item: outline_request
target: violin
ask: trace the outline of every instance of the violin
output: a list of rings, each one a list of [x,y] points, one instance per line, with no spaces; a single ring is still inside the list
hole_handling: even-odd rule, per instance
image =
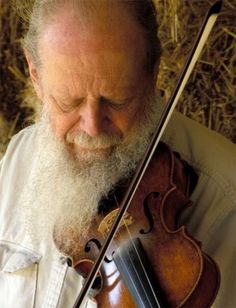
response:
[[[99,307],[179,307],[207,307],[213,302],[219,286],[219,274],[217,266],[212,259],[201,251],[200,244],[188,234],[184,226],[178,227],[179,216],[184,209],[192,204],[188,197],[191,185],[191,178],[188,166],[179,159],[164,143],[160,143],[151,162],[148,167],[136,193],[116,234],[104,260],[90,292],[91,296],[95,297]],[[92,225],[85,248],[81,245],[79,261],[71,264],[82,276],[86,277],[91,269],[99,251],[100,245],[106,236],[117,213],[117,208],[109,212],[105,213],[105,217],[99,223],[95,220]]]
[[[127,189],[122,202],[117,208],[108,213],[98,221],[94,221],[86,239],[80,250],[81,254],[79,261],[69,260],[70,264],[86,279],[83,287],[73,307],[81,307],[87,295],[95,298],[99,307],[209,307],[216,297],[220,281],[220,274],[217,266],[211,258],[202,252],[200,243],[190,236],[184,226],[179,226],[179,218],[183,210],[191,204],[189,198],[190,176],[185,165],[168,147],[160,142],[161,137],[183,89],[197,60],[199,54],[221,8],[222,1],[217,1],[209,10],[175,89],[162,115],[148,148]]]

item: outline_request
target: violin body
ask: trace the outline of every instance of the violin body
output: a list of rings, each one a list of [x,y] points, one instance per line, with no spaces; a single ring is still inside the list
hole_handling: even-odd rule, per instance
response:
[[[179,226],[180,213],[192,203],[188,198],[190,177],[184,164],[165,144],[160,143],[154,156],[129,207],[124,219],[104,261],[94,285],[92,293],[95,297],[99,307],[207,307],[211,305],[218,291],[220,278],[218,267],[211,258],[202,252],[200,243],[190,236],[184,226]],[[99,223],[94,223],[85,246],[81,248],[81,256],[78,262],[72,264],[82,275],[86,277],[97,255],[106,235],[110,228],[117,210],[109,212]]]

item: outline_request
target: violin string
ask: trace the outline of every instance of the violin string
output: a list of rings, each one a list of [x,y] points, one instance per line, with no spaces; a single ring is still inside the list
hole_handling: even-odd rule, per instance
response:
[[[130,233],[128,229],[128,227],[126,223],[125,218],[123,218],[122,221],[123,222],[131,242],[132,242],[133,247],[134,246],[134,242],[133,241]],[[134,281],[131,275],[129,275],[129,271],[127,271],[128,274],[132,283],[134,288],[137,290],[136,286],[135,285]],[[126,267],[126,263],[122,256],[122,254],[120,254],[120,258],[122,263],[123,263],[124,267]],[[120,236],[122,239],[122,236],[120,230],[120,226],[117,231],[117,232]],[[119,205],[115,195],[115,200],[117,204],[117,206]],[[118,248],[119,246],[114,239],[115,244],[117,247]],[[129,254],[129,258],[132,263],[132,260]],[[139,279],[139,280],[142,286],[142,281]],[[143,285],[143,289],[145,292],[145,289]],[[139,257],[138,259],[140,261],[141,261]],[[138,279],[139,277],[139,275],[137,275]],[[137,291],[136,294],[139,294]],[[147,295],[146,297],[148,298]],[[137,271],[136,272],[137,274]]]
[[[139,294],[138,290],[136,286],[133,278],[132,275],[131,276],[129,272],[127,269],[127,273],[130,279],[131,283],[132,283],[134,288],[136,289],[136,293],[140,298],[141,300],[141,296],[139,296]],[[122,254],[120,254],[120,260],[125,268],[127,267],[126,264],[127,264],[123,257],[122,258]],[[141,284],[145,293],[146,293],[145,290],[144,286],[142,285],[142,281],[139,279],[139,281]],[[132,260],[130,256],[130,254],[128,254],[128,258],[130,259],[130,262],[132,262]],[[117,233],[120,235],[121,235],[119,230],[119,228]],[[135,271],[136,273],[138,278],[139,278],[138,274],[136,270]],[[125,222],[124,222],[126,226],[126,230],[127,228],[127,226]],[[116,243],[117,248],[119,247]],[[147,295],[146,297],[148,298]]]
[[[149,286],[158,306],[158,308],[162,308],[161,307],[157,298],[154,290],[152,285],[145,268],[138,251],[132,237],[127,224],[125,220],[125,218],[123,218],[122,221],[124,225],[129,238],[134,250],[137,257],[137,259],[141,266],[148,282]],[[143,289],[145,293],[146,293],[144,286],[142,280],[141,280],[135,267],[134,268],[140,283],[143,287]],[[122,253],[120,256],[120,257],[123,264],[125,265],[125,261],[122,257]],[[120,230],[120,228],[119,226],[117,233],[122,237]],[[115,197],[115,201],[118,207],[119,205],[116,196],[113,197]],[[130,275],[130,278],[132,282],[134,287],[136,288],[132,278]],[[128,252],[128,256],[131,262],[132,262],[132,259],[129,253]],[[116,246],[118,247],[115,240],[114,241]],[[149,298],[146,294],[146,298],[149,300]],[[138,295],[138,292],[137,293]]]
[[[130,275],[128,269],[127,271],[128,275],[130,278],[130,280],[133,285],[133,287],[136,289],[136,293],[139,297],[141,301],[141,294],[140,296],[137,288],[134,282],[132,275]],[[127,264],[123,258],[122,259],[122,255],[120,255],[121,262],[123,263],[124,267],[126,267],[126,263]],[[132,263],[132,261],[129,255],[130,262],[131,261]],[[143,289],[145,292],[145,289],[143,285]],[[147,295],[146,297],[148,298]]]
[[[138,260],[142,268],[148,282],[149,286],[158,306],[158,308],[162,308],[161,307],[159,303],[158,299],[156,295],[153,287],[147,272],[146,271],[146,270],[140,256],[136,246],[134,242],[129,229],[124,218],[124,223],[125,227],[130,239],[130,243],[131,242],[135,252]],[[142,280],[140,279],[135,267],[134,267],[140,282],[142,285]],[[132,263],[132,261],[130,255],[129,256],[129,257]],[[145,297],[149,300],[148,296]],[[145,292],[145,288],[143,288],[144,290]]]

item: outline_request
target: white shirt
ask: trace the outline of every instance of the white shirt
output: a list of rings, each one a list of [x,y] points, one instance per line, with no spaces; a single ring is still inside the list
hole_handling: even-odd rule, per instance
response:
[[[32,247],[20,223],[17,213],[19,194],[30,172],[30,159],[33,154],[37,125],[25,129],[12,138],[6,153],[0,164],[0,308],[21,308],[36,307],[51,308],[55,307],[62,308],[73,307],[77,295],[81,287],[82,282],[80,277],[73,268],[68,267],[64,257],[58,252],[52,243],[44,243],[39,247]],[[194,205],[183,213],[183,220],[187,225],[188,231],[203,244],[203,251],[210,255],[218,264],[221,272],[221,285],[213,307],[226,308],[236,307],[236,276],[235,272],[236,252],[236,150],[235,146],[224,138],[176,112],[173,116],[163,138],[166,143],[170,145],[173,150],[179,152],[182,158],[194,167],[199,176],[198,184],[191,196]],[[87,307],[96,307],[96,303],[91,299],[87,302]]]

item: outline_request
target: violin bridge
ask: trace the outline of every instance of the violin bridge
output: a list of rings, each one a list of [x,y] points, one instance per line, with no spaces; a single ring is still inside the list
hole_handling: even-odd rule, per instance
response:
[[[110,214],[106,215],[99,225],[98,230],[104,237],[107,235],[113,224],[118,214],[119,210],[119,208],[118,208],[108,213]],[[123,219],[122,220],[119,227],[120,228],[123,226],[129,226],[134,223],[134,218],[127,212],[126,212]]]

